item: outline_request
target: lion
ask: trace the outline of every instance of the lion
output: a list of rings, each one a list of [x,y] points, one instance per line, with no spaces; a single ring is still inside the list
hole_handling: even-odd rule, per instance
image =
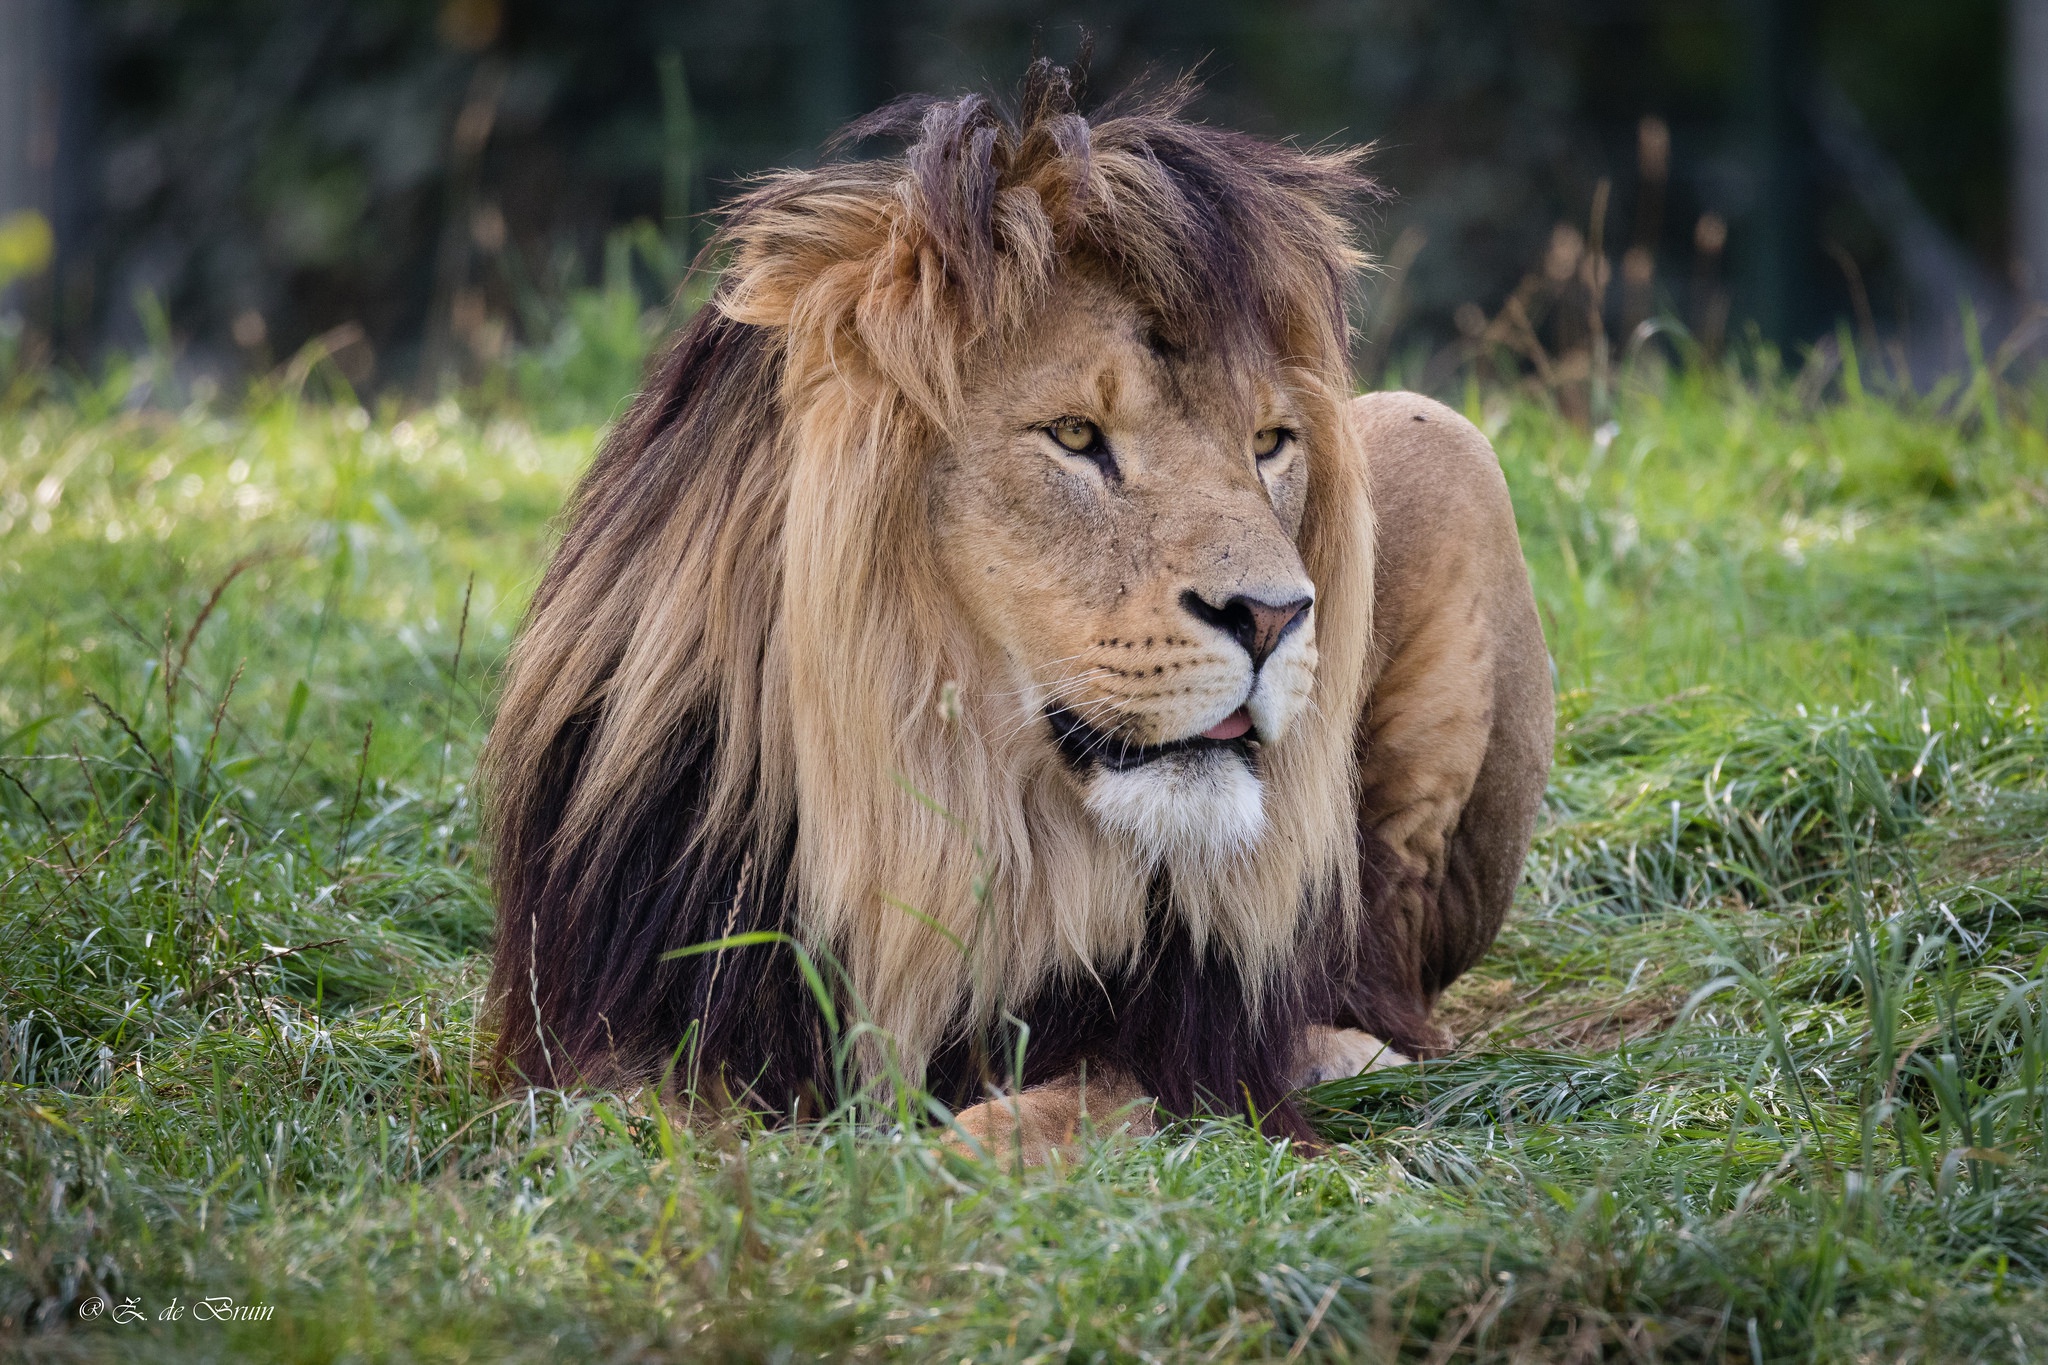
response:
[[[737,199],[722,221],[714,295],[674,339],[582,480],[513,650],[483,764],[498,916],[491,995],[501,1075],[559,1087],[667,1083],[789,1119],[823,1113],[867,1085],[913,1087],[955,1108],[959,1134],[1041,1158],[1103,1115],[1136,1129],[1199,1112],[1249,1115],[1269,1134],[1314,1141],[1292,1094],[1305,1083],[1442,1052],[1436,998],[1491,945],[1516,886],[1546,783],[1552,744],[1551,674],[1505,484],[1487,439],[1451,409],[1410,393],[1351,396],[1349,317],[1363,256],[1352,222],[1377,193],[1357,149],[1305,150],[1186,120],[1186,88],[1084,117],[1064,69],[1037,62],[1012,113],[983,96],[899,100],[844,135],[903,143],[903,153],[776,173]]]

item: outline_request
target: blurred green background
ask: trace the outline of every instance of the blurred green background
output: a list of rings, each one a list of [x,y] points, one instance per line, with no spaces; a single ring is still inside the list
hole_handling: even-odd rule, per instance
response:
[[[1587,347],[1589,314],[1620,344],[1647,318],[1664,317],[1713,350],[1754,324],[1763,338],[1793,349],[1849,324],[1893,347],[1893,366],[1921,383],[1963,361],[1964,304],[1995,344],[2026,323],[2048,248],[2048,10],[2043,0],[1137,0],[1095,6],[898,0],[0,0],[0,355],[17,369],[169,346],[183,381],[223,383],[271,368],[317,337],[355,386],[427,395],[493,381],[598,417],[623,394],[716,205],[752,172],[809,159],[842,122],[903,92],[1010,87],[1035,51],[1071,59],[1089,33],[1096,93],[1199,68],[1203,117],[1278,136],[1377,142],[1377,172],[1397,195],[1371,228],[1384,262],[1363,336],[1363,369],[1440,389],[1488,336],[1537,369]],[[1545,356],[1498,326],[1501,307],[1525,284],[1568,317],[1532,319]],[[1591,310],[1561,300],[1576,282]]]

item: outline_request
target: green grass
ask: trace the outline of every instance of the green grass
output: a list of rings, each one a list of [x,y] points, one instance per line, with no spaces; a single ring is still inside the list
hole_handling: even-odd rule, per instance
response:
[[[60,1359],[460,1360],[906,1358],[958,1361],[1589,1358],[1737,1360],[2048,1357],[2048,522],[2043,398],[1978,382],[1936,400],[1808,402],[1793,382],[1704,372],[1623,390],[1614,424],[1589,438],[1533,399],[1473,395],[1507,468],[1560,677],[1559,763],[1518,909],[1494,953],[1445,1005],[1466,1045],[1450,1060],[1323,1087],[1314,1100],[1331,1148],[1305,1155],[1221,1120],[1097,1148],[1064,1169],[1020,1174],[967,1166],[869,1113],[790,1132],[688,1123],[642,1096],[492,1095],[475,1078],[476,1020],[491,923],[468,784],[497,665],[548,547],[548,520],[593,439],[439,408],[400,416],[260,394],[239,411],[122,412],[110,387],[0,416],[0,1349]],[[273,1307],[265,1322],[195,1321],[207,1295]],[[81,1321],[91,1297],[139,1302],[145,1322]]]

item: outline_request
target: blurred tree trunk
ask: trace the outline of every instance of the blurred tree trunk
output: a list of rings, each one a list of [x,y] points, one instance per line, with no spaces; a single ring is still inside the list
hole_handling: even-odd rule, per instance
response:
[[[2035,301],[2048,301],[2048,0],[2011,0],[2009,41],[2014,159],[2012,167],[2015,259],[2020,268],[2022,289]]]
[[[1752,219],[1751,240],[1742,253],[1748,290],[1747,309],[1768,339],[1786,345],[1810,339],[1820,325],[1814,306],[1819,255],[1813,152],[1805,113],[1816,79],[1815,9],[1812,0],[1750,0],[1753,173],[1758,199]]]
[[[59,251],[68,243],[75,198],[66,174],[75,174],[75,167],[60,160],[60,150],[70,152],[73,164],[77,159],[72,128],[76,91],[67,77],[71,74],[72,8],[70,0],[0,0],[0,221],[23,211],[34,212],[56,233]],[[45,271],[34,281],[9,291],[17,301],[27,297],[48,326],[54,302],[53,271]]]

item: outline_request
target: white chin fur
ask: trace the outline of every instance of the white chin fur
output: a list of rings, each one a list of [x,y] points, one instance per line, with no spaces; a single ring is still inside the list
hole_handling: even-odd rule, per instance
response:
[[[1238,754],[1212,751],[1203,753],[1176,754],[1125,771],[1099,770],[1088,781],[1085,800],[1089,809],[1106,828],[1129,837],[1145,862],[1192,857],[1214,867],[1253,845],[1265,829],[1262,784]]]

